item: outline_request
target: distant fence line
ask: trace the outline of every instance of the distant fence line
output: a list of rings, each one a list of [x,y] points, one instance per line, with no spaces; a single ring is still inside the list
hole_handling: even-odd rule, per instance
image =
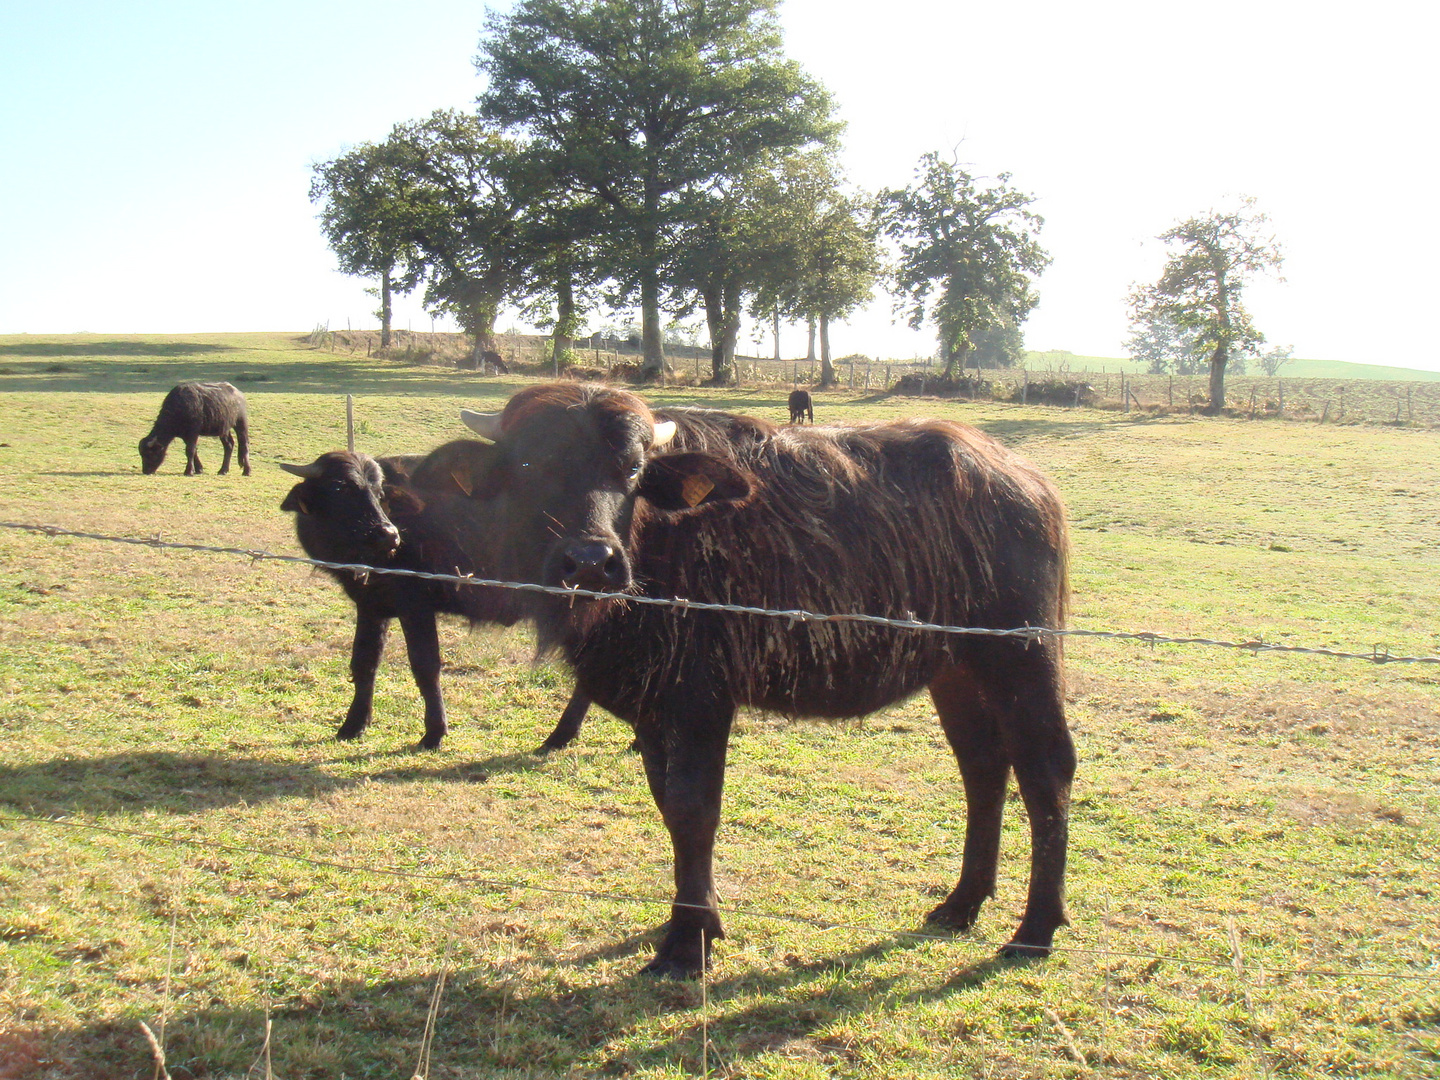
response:
[[[410,577],[472,587],[489,587],[562,596],[617,600],[629,603],[677,608],[683,612],[706,611],[782,619],[792,623],[852,623],[887,626],[898,630],[1037,640],[1043,637],[1126,640],[1148,645],[1196,645],[1229,649],[1252,653],[1287,653],[1362,660],[1377,664],[1407,664],[1440,665],[1440,655],[1392,655],[1384,644],[1376,644],[1367,652],[1281,644],[1258,639],[1228,640],[1189,636],[1178,637],[1147,631],[1122,631],[1030,626],[1008,628],[966,627],[933,623],[909,617],[899,618],[860,613],[816,613],[801,609],[779,609],[563,587],[478,577],[468,574],[447,574],[354,563],[338,563],[270,552],[262,549],[232,547],[163,540],[157,532],[148,537],[128,537],[69,529],[55,525],[0,521],[0,527],[51,537],[67,537],[136,546],[234,556],[257,561],[277,561],[351,573],[362,577],[374,574]]]

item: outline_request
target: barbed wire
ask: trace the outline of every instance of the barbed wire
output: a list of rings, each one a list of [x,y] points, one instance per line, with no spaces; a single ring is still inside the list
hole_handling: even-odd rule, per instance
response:
[[[238,556],[256,561],[277,561],[351,573],[363,577],[373,574],[401,576],[465,586],[499,588],[561,596],[613,600],[698,611],[729,613],[783,619],[796,623],[855,623],[885,626],[902,630],[1037,640],[1043,637],[1134,641],[1145,645],[1193,645],[1231,649],[1252,653],[1285,653],[1362,660],[1377,664],[1407,664],[1440,665],[1440,655],[1391,655],[1387,646],[1378,643],[1368,652],[1272,643],[1258,638],[1240,641],[1192,636],[1172,636],[1149,631],[1120,631],[1030,626],[1011,628],[965,627],[858,613],[828,614],[796,609],[780,609],[554,586],[478,577],[471,574],[451,574],[356,563],[339,563],[254,549],[162,540],[158,533],[148,537],[129,537],[68,529],[53,525],[0,521],[0,527],[54,537],[68,537],[163,549]]]
[[[522,892],[668,908],[676,907],[708,911],[704,906],[638,894],[543,885],[524,881],[453,872],[428,872],[365,865],[317,858],[255,846],[189,838],[73,820],[62,816],[7,814],[0,820],[47,825],[153,842],[172,847],[188,847],[283,860],[343,873],[483,887],[494,891]],[[724,915],[805,926],[825,932],[839,930],[925,942],[956,944],[956,936],[843,922],[743,906],[720,908]],[[1440,986],[1440,973],[1400,971],[1281,968],[1262,966],[1266,976],[1370,979],[1408,981]],[[1050,955],[1070,955],[1154,961],[1227,970],[1233,969],[1233,960],[1061,945],[1051,947]],[[994,950],[1003,944],[984,938],[968,937],[962,943]]]

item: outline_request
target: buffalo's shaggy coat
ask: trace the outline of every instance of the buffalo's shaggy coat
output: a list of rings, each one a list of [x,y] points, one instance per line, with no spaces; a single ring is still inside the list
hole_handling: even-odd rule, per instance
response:
[[[498,438],[494,445],[470,444],[468,469],[450,467],[505,523],[498,564],[504,576],[548,584],[820,613],[863,613],[951,625],[998,628],[1063,625],[1066,598],[1066,528],[1060,498],[1039,471],[981,432],[950,422],[918,420],[847,428],[780,428],[756,419],[730,418],[722,424],[725,452],[655,450],[656,433],[670,433],[635,395],[603,387],[558,384],[527,388],[510,399],[501,417],[471,424]],[[1066,916],[1063,897],[1069,794],[1076,760],[1064,716],[1059,641],[951,635],[845,622],[824,623],[540,595],[530,602],[544,648],[559,649],[573,665],[581,691],[634,725],[654,799],[671,834],[677,891],[670,922],[648,971],[688,976],[707,964],[711,939],[723,936],[712,879],[713,844],[719,820],[726,743],[737,706],[748,705],[798,716],[861,716],[928,687],[965,783],[968,823],[960,881],[929,918],[952,927],[969,927],[994,889],[1006,783],[1013,769],[1029,814],[1032,834],[1031,878],[1026,913],[1007,950],[1044,955]]]
[[[248,453],[248,419],[245,396],[229,382],[184,382],[168,391],[150,433],[138,443],[143,473],[154,474],[163,462],[170,443],[177,437],[184,442],[186,453],[185,475],[195,475],[204,471],[196,449],[201,436],[219,438],[223,449],[223,461],[218,473],[223,475],[228,473],[233,452],[238,442],[239,460],[243,474],[249,476],[251,472]]]
[[[475,558],[455,541],[460,533],[470,537],[472,550],[485,551],[487,527],[481,507],[468,500],[441,495],[423,501],[410,487],[410,471],[427,468],[425,456],[374,457],[343,451],[324,454],[309,466],[281,466],[302,478],[281,503],[281,510],[295,512],[297,536],[306,554],[317,560],[439,573],[490,575],[491,562]],[[514,624],[521,616],[518,598],[509,591],[401,576],[327,569],[357,607],[351,662],[354,697],[336,737],[345,740],[359,738],[372,719],[374,681],[392,618],[400,621],[412,674],[425,704],[423,748],[437,748],[449,728],[439,680],[442,663],[436,620],[437,613],[460,615],[474,623]],[[576,735],[590,702],[577,692],[540,751],[566,746]]]

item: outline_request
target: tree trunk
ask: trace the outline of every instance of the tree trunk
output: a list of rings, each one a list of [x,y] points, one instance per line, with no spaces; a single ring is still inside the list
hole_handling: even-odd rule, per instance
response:
[[[561,267],[557,273],[556,284],[557,307],[555,328],[552,337],[552,357],[557,372],[566,353],[570,351],[573,345],[573,337],[576,327],[576,315],[572,276],[568,267]]]
[[[1225,377],[1228,360],[1228,349],[1226,344],[1222,342],[1216,348],[1210,362],[1209,391],[1210,401],[1205,411],[1206,415],[1219,415],[1225,404]]]
[[[772,314],[772,328],[774,351],[774,361],[781,361],[780,338],[780,315],[777,308]]]
[[[955,365],[955,351],[948,339],[942,338],[940,345],[940,358],[944,365],[941,376],[942,380],[947,381],[951,379]]]
[[[722,291],[723,327],[722,341],[723,359],[727,370],[736,370],[736,350],[741,319],[740,305],[741,295],[739,289],[732,285],[727,285]]]
[[[389,349],[391,342],[391,329],[393,313],[392,297],[391,272],[388,267],[381,275],[381,337],[380,348]]]
[[[503,361],[500,357],[494,335],[494,329],[499,311],[499,300],[477,290],[478,298],[472,301],[466,314],[466,330],[473,335],[474,344],[468,365],[471,369],[479,370],[488,358],[492,361],[501,360],[496,366],[503,368]]]
[[[836,373],[832,363],[829,335],[829,317],[822,314],[819,318],[820,352],[821,368],[819,387],[826,388],[835,385],[837,381]]]
[[[718,286],[707,284],[702,290],[702,296],[711,346],[711,385],[720,386],[729,384],[733,367],[727,362],[726,349],[726,326],[722,292]]]
[[[807,350],[807,360],[813,365],[817,358],[816,349],[816,320],[812,315],[807,318],[808,343]]]
[[[658,198],[647,191],[645,216],[641,224],[639,237],[640,267],[642,361],[640,374],[642,381],[662,380],[666,369],[660,313],[660,294],[658,240]]]

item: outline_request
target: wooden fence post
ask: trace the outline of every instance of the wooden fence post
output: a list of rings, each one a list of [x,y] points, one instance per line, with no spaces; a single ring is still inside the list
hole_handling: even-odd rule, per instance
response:
[[[1122,371],[1120,374],[1120,382],[1123,411],[1128,414],[1130,411],[1130,397],[1129,390],[1126,379],[1126,374]],[[1079,392],[1077,387],[1077,405],[1078,403]]]
[[[1169,375],[1168,394],[1168,407],[1173,409],[1173,375]]]
[[[347,393],[346,400],[347,449],[353,453],[355,448],[354,437],[353,404],[353,396]]]
[[[1284,404],[1283,379],[1277,379],[1278,409],[1279,418],[1283,419],[1284,413]]]

